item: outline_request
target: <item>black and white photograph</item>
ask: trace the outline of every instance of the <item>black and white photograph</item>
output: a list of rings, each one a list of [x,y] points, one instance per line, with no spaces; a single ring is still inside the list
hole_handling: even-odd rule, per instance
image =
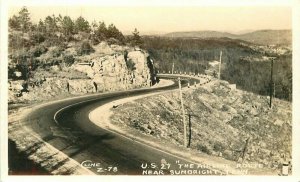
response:
[[[6,152],[1,154],[3,167],[1,172],[9,177],[26,176],[98,176],[145,176],[269,176],[285,178],[298,176],[294,160],[296,141],[294,130],[300,124],[295,125],[294,71],[295,43],[293,30],[296,26],[293,22],[294,10],[292,6],[266,5],[226,5],[195,6],[187,4],[180,6],[165,5],[161,6],[128,6],[123,4],[105,5],[88,3],[84,4],[33,4],[20,2],[7,6],[6,17],[1,19],[1,24],[7,24],[0,29],[6,32],[7,47],[5,56],[1,57],[1,69],[5,71],[5,82],[1,76],[1,90],[5,89],[6,96],[1,95],[1,102],[7,116],[5,121],[6,144]]]

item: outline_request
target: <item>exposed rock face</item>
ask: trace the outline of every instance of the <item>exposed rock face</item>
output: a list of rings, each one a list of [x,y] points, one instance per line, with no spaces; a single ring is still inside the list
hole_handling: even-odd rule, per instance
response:
[[[151,86],[152,82],[151,78],[154,73],[153,65],[149,68],[147,63],[149,58],[148,59],[149,54],[139,51],[132,51],[131,53],[130,51],[126,57],[125,54],[119,54],[109,55],[101,57],[95,57],[90,60],[90,65],[82,65],[78,64],[73,66],[73,68],[81,72],[85,72],[90,79],[91,77],[92,86],[94,83],[97,85],[97,89],[101,91],[110,90],[121,90],[142,87]],[[129,64],[126,62],[130,62],[131,66],[129,68]]]
[[[46,70],[41,71],[32,78],[25,88],[26,82],[24,81],[9,81],[9,103],[14,103],[32,101],[41,101],[50,99],[54,97],[82,94],[96,92],[123,90],[150,86],[155,83],[155,71],[153,63],[148,54],[142,50],[137,51],[125,46],[111,45],[103,42],[94,47],[95,52],[89,55],[76,57],[78,61],[69,68],[62,68],[56,65],[52,66],[50,70],[46,71]],[[38,80],[38,83],[32,83],[32,80]]]

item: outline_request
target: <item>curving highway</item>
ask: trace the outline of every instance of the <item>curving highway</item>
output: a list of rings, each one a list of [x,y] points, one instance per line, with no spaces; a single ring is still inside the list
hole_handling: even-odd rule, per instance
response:
[[[172,85],[158,88],[138,89],[127,91],[97,94],[60,101],[49,104],[39,108],[27,115],[24,119],[25,125],[33,130],[46,142],[86,167],[95,174],[104,175],[111,175],[122,174],[131,175],[154,174],[162,173],[165,174],[173,174],[174,170],[180,171],[176,163],[179,159],[182,163],[190,163],[192,162],[172,154],[168,151],[163,151],[147,145],[134,141],[127,137],[99,127],[90,121],[88,116],[91,111],[102,105],[115,100],[127,97],[141,95],[148,93],[160,93],[171,90],[178,89],[177,81]],[[176,79],[176,76],[159,75],[160,78]],[[182,85],[187,87],[187,81],[182,79]],[[196,82],[199,83],[199,79],[189,78]],[[207,168],[201,168],[204,172],[208,170]],[[163,165],[168,163],[172,165],[165,165]]]

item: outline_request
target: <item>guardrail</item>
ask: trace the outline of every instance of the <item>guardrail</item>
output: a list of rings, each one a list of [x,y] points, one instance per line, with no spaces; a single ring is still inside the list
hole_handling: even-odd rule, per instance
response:
[[[191,78],[199,80],[199,83],[198,84],[194,84],[196,88],[197,85],[201,86],[210,82],[211,82],[212,78],[211,76],[207,75],[202,75],[198,74],[197,76],[195,75],[178,74],[168,74],[161,73],[157,74],[157,77],[164,77],[162,76],[170,77],[174,77],[187,78]],[[202,82],[204,81],[200,80],[200,78],[206,80],[206,81]]]

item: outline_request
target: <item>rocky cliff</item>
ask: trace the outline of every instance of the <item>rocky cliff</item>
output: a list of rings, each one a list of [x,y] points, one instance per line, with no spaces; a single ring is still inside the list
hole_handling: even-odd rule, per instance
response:
[[[99,90],[103,91],[110,90],[120,90],[142,87],[150,86],[152,83],[151,77],[154,73],[150,71],[150,69],[148,66],[148,54],[144,52],[140,51],[130,51],[132,52],[121,54],[117,54],[98,57],[93,58],[90,60],[88,65],[78,64],[74,65],[73,68],[78,71],[86,73],[91,80],[93,86]]]
[[[90,55],[76,56],[75,61],[71,66],[52,65],[49,69],[37,69],[28,80],[9,80],[9,95],[8,102],[13,103],[41,101],[72,95],[78,95],[87,93],[113,91],[130,89],[150,86],[155,84],[155,70],[153,64],[153,62],[146,51],[125,46],[109,45],[105,42],[103,42],[93,47],[96,51]],[[64,54],[70,55],[71,54],[75,55],[74,46],[69,44],[69,48],[64,51]],[[46,54],[40,57],[41,60],[52,55]]]

